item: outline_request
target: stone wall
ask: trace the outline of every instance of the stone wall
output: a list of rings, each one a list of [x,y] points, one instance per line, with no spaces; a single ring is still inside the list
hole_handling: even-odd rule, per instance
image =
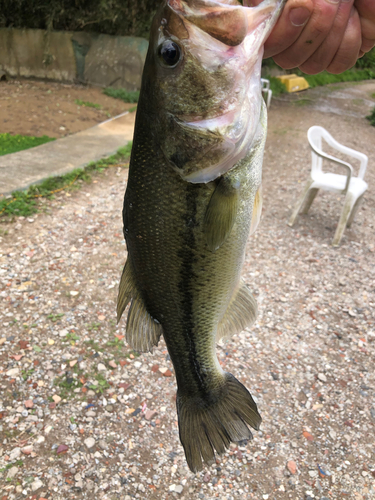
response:
[[[0,70],[5,71],[10,77],[34,77],[61,81],[86,83],[106,87],[122,87],[130,91],[140,89],[142,70],[148,47],[148,43],[145,39],[137,37],[124,37],[82,32],[50,32],[43,30],[0,28]]]

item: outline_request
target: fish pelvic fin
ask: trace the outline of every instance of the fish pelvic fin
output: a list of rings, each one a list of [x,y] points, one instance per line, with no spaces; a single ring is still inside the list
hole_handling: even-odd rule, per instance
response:
[[[220,248],[230,234],[236,219],[239,203],[239,197],[240,185],[239,181],[233,179],[229,176],[222,176],[210,199],[205,215],[203,231],[204,231],[208,248],[213,252]]]
[[[188,397],[177,393],[177,405],[180,439],[184,449],[187,462],[192,472],[199,472],[203,467],[203,463],[212,464],[215,458],[215,452],[222,455],[232,442],[239,442],[245,440],[252,439],[252,434],[248,426],[259,430],[261,418],[257,410],[257,406],[248,390],[230,373],[224,373],[224,384],[211,393],[194,397]]]
[[[157,346],[163,331],[161,324],[152,317],[147,310],[143,300],[137,289],[130,260],[128,259],[124,268],[120,282],[117,306],[117,322],[119,322],[126,307],[131,300],[131,305],[129,310],[126,327],[126,340],[133,349],[140,352],[145,352],[152,351],[153,346]]]
[[[234,294],[223,317],[218,325],[217,336],[217,340],[226,339],[236,333],[239,333],[254,323],[257,317],[258,312],[256,300],[250,292],[246,284],[241,281],[239,287]]]

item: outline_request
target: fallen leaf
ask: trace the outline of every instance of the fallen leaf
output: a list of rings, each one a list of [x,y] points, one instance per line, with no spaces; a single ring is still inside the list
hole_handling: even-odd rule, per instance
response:
[[[57,455],[66,453],[68,450],[69,449],[67,445],[63,444],[62,444],[60,445],[59,445],[56,451]]]

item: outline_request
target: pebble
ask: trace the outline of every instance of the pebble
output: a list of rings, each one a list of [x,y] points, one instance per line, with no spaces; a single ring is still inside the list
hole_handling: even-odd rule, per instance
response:
[[[12,479],[16,476],[19,470],[20,469],[16,466],[14,466],[9,469],[7,474],[7,478]]]
[[[41,480],[37,479],[31,483],[31,487],[32,491],[35,491],[44,486],[43,482]]]
[[[107,369],[105,365],[101,363],[100,362],[97,366],[98,371],[105,371],[103,372],[107,371]]]
[[[33,451],[33,447],[32,445],[28,445],[28,446],[22,448],[21,451],[22,453],[26,455],[30,455]]]
[[[57,404],[60,402],[61,402],[61,397],[55,394],[55,395],[52,396],[53,401]]]
[[[152,420],[158,413],[158,412],[154,410],[148,410],[150,409],[146,410],[145,415],[146,420]]]
[[[17,367],[15,368],[13,368],[7,371],[6,374],[9,377],[14,377],[18,375],[19,373],[19,368]]]
[[[90,449],[95,446],[96,442],[94,438],[90,437],[86,439],[85,438],[84,443],[88,449]]]
[[[327,378],[325,374],[321,373],[318,374],[318,379],[323,382],[327,382]]]
[[[297,471],[297,466],[295,462],[296,461],[291,460],[287,462],[287,467],[290,473],[294,475]]]

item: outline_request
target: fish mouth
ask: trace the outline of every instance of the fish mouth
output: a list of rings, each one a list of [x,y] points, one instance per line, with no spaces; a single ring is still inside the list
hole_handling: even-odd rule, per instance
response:
[[[184,117],[173,117],[173,121],[176,127],[190,138],[192,136],[205,138],[205,147],[195,153],[193,142],[186,157],[178,153],[170,154],[164,152],[172,166],[180,175],[183,179],[191,183],[207,183],[216,179],[228,171],[247,154],[253,138],[253,127],[248,126],[250,119],[250,113],[243,112],[243,108],[232,110],[212,118],[186,121],[180,119]]]

